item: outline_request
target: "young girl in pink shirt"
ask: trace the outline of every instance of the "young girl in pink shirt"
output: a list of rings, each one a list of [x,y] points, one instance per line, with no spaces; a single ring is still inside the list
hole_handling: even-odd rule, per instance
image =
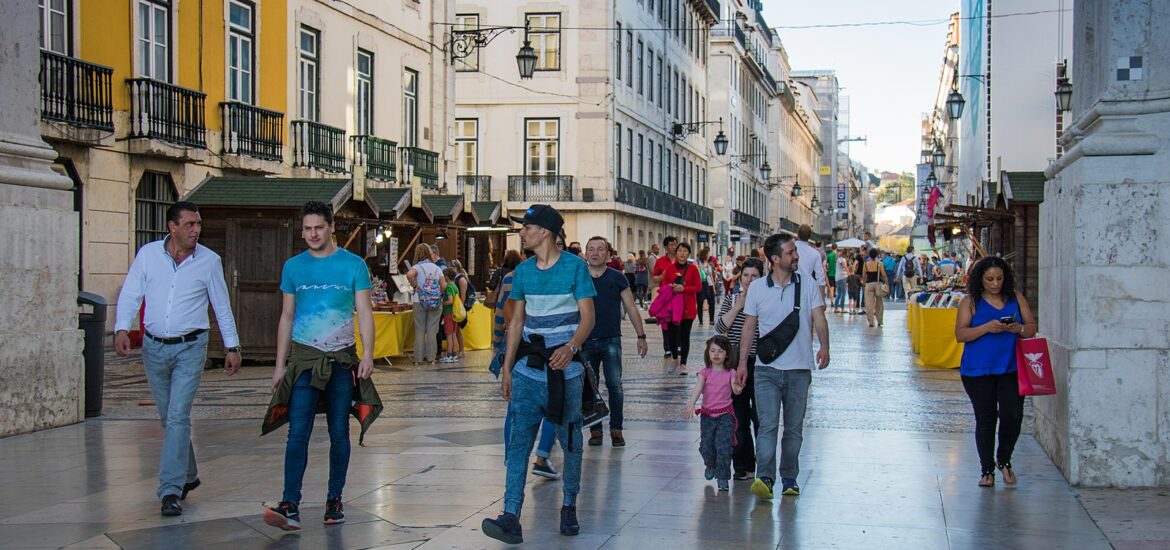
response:
[[[693,414],[700,415],[701,438],[699,450],[705,465],[705,479],[718,478],[718,491],[728,491],[731,474],[731,464],[736,424],[732,404],[732,394],[739,395],[745,389],[735,381],[735,371],[727,367],[733,349],[728,337],[717,335],[707,340],[704,358],[706,367],[698,372],[696,382],[684,413],[688,418]],[[696,403],[702,395],[702,406],[696,409]]]

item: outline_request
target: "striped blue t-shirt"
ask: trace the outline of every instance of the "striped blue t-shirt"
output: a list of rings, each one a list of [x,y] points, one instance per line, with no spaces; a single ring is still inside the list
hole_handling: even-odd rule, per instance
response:
[[[543,270],[538,269],[535,256],[523,262],[514,271],[510,298],[524,303],[525,321],[522,337],[527,342],[533,334],[542,334],[546,346],[554,347],[568,342],[576,331],[580,321],[580,312],[577,300],[595,297],[596,291],[586,263],[575,255],[561,252],[559,258],[553,266]],[[527,368],[527,358],[517,357],[513,372],[541,382],[546,382],[546,372]],[[567,379],[583,374],[583,366],[575,361],[564,371]]]

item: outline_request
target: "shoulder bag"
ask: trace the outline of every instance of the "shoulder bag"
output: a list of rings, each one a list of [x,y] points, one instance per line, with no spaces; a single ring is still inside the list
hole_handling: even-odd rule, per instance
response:
[[[801,292],[800,274],[793,273],[795,292],[793,309],[784,320],[757,341],[757,357],[765,363],[771,363],[781,356],[787,349],[795,338],[800,326]],[[767,279],[770,287],[773,283],[771,279]]]

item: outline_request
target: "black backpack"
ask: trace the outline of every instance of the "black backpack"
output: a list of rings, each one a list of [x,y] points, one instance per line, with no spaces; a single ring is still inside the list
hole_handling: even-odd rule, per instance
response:
[[[916,272],[915,261],[911,256],[907,255],[904,259],[904,277],[910,278],[916,276]]]

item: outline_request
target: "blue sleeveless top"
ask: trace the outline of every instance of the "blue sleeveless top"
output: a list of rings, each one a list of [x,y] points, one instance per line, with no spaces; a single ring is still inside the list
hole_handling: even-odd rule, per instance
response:
[[[1015,345],[1018,338],[1018,334],[1007,332],[1000,333],[988,333],[973,341],[965,344],[960,367],[960,375],[967,376],[998,375],[1016,371]],[[1006,303],[1002,309],[998,309],[979,297],[976,302],[975,311],[971,321],[971,326],[976,327],[1002,317],[1013,316],[1017,322],[1022,322],[1018,301],[1014,299]]]

